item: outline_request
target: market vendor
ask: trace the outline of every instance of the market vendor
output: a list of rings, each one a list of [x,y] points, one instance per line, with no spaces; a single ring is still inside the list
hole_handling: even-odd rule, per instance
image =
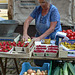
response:
[[[37,31],[35,36],[35,40],[38,41],[43,40],[41,39],[48,38],[55,39],[55,36],[57,32],[62,30],[60,20],[60,15],[58,9],[52,4],[50,4],[50,0],[38,0],[38,1],[40,5],[38,6],[36,6],[36,7],[32,12],[30,15],[25,21],[23,29],[23,40],[26,39],[24,40],[28,40],[29,36],[27,33],[27,32],[29,25],[33,19],[35,19],[36,31]]]

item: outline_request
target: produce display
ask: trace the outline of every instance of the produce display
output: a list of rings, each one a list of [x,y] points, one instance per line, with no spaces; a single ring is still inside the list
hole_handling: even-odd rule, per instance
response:
[[[58,50],[58,46],[54,45],[56,46],[50,45],[52,46],[47,46],[46,55],[46,56],[55,57],[56,57],[59,49]]]
[[[8,52],[12,50],[14,42],[8,41],[4,42],[6,41],[2,42],[0,42],[0,52]]]
[[[33,53],[33,56],[45,56],[56,57],[56,56],[58,52],[58,46],[54,45],[36,45]]]
[[[47,70],[43,71],[39,71],[41,70],[39,68],[37,71],[30,69],[26,72],[25,71],[23,75],[48,75],[48,71]]]
[[[60,43],[63,48],[65,49],[63,50],[69,50],[67,51],[75,50],[75,41],[63,41]],[[63,46],[64,46],[65,47],[63,47]]]
[[[64,30],[61,32],[67,33],[67,37],[72,40],[75,40],[75,30],[74,32],[70,29],[66,30]]]
[[[52,65],[52,61],[49,62],[51,63],[44,63],[42,67],[36,66],[37,67],[30,66],[32,65],[28,62],[24,62],[22,65],[22,69],[20,73],[20,75],[50,75],[51,74],[50,67]]]
[[[18,52],[24,52],[27,53],[24,51],[24,47],[25,49],[29,44],[29,42],[26,42],[26,43],[23,41],[17,41],[19,42],[15,43],[15,51]]]
[[[62,63],[63,62],[59,63],[60,64],[56,66],[58,67],[55,67],[52,71],[52,75],[75,75],[75,64],[73,64],[69,62],[68,64],[68,62]]]
[[[19,41],[16,43],[15,41],[14,44],[15,48],[16,46],[19,47],[26,47],[30,44],[28,42],[26,43],[23,41]]]
[[[8,41],[4,41],[0,42],[0,52],[10,52],[11,50],[14,51],[13,48],[14,50],[14,46],[16,51],[16,47],[19,47],[17,48],[22,50],[19,51],[23,50],[20,48],[25,48],[29,45],[29,42],[26,42],[26,43],[22,41],[15,42],[13,41],[14,42]],[[33,45],[30,46],[30,47],[31,48]]]

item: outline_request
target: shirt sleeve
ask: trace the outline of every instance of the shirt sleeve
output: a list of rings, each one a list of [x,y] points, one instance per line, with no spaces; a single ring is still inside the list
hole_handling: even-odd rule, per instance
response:
[[[37,11],[37,7],[35,7],[35,8],[30,15],[33,19],[35,19]]]
[[[52,22],[59,21],[60,20],[60,16],[59,12],[57,8],[54,8],[51,13],[50,21]]]

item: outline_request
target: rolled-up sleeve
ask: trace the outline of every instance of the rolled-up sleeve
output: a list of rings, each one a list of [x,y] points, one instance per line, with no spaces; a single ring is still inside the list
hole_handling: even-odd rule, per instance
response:
[[[35,8],[30,15],[34,20],[36,18],[37,8],[36,6]]]
[[[60,16],[59,12],[57,8],[54,8],[51,13],[50,20],[52,22],[59,21],[60,20]]]

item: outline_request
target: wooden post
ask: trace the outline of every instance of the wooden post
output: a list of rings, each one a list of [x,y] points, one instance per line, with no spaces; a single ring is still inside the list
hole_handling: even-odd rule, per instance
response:
[[[8,19],[11,20],[13,19],[13,0],[8,0]]]

